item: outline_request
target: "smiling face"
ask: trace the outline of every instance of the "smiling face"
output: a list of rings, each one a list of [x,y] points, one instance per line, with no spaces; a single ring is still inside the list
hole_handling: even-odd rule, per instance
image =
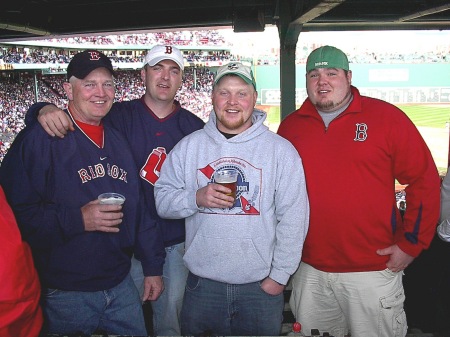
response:
[[[83,79],[79,79],[73,76],[69,80],[69,82],[65,82],[63,86],[69,100],[69,110],[75,119],[84,123],[94,125],[99,125],[102,119],[110,110],[114,101],[115,95],[115,87],[113,77],[111,73],[108,69],[101,67],[92,71]]]
[[[252,124],[252,114],[257,98],[257,92],[252,85],[247,83],[240,77],[236,75],[224,75],[213,88],[212,97],[212,101],[217,120],[217,128],[222,132],[232,134],[238,134],[249,128]]]
[[[324,112],[334,112],[347,104],[351,98],[351,84],[352,74],[350,70],[346,72],[342,69],[332,68],[316,68],[306,74],[306,85],[308,97],[317,109]]]
[[[141,72],[141,77],[146,86],[146,94],[145,92],[146,99],[156,102],[167,102],[172,103],[177,91],[181,87],[182,79],[182,71],[178,65],[172,60],[163,60],[152,66],[146,65]]]

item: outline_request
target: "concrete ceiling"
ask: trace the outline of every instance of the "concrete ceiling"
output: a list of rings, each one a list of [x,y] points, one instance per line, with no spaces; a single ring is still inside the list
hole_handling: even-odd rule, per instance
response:
[[[88,34],[101,34],[138,31],[172,30],[229,27],[233,27],[236,32],[249,31],[262,31],[266,25],[275,25],[284,27],[284,33],[280,35],[282,39],[289,39],[289,35],[298,36],[298,31],[375,30],[450,30],[450,1],[436,0],[304,0],[167,0],[163,1],[133,0],[12,0],[2,2],[0,9],[0,41],[11,41],[21,39],[33,39]]]

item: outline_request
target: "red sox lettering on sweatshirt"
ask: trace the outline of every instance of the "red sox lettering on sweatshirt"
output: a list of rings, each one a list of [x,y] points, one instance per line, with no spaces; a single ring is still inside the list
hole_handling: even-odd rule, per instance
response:
[[[114,179],[118,179],[127,182],[127,173],[124,169],[120,168],[116,165],[106,164],[106,168],[103,163],[99,163],[95,165],[90,165],[86,168],[80,169],[78,170],[82,183],[85,183],[93,179],[104,177],[106,175]]]

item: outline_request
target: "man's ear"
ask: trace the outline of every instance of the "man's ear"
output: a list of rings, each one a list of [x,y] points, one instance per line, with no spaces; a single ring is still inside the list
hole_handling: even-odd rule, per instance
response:
[[[141,70],[140,73],[141,79],[145,86],[146,82],[145,80],[146,76],[147,67],[145,64],[144,66]]]
[[[73,100],[73,97],[72,84],[68,82],[64,82],[63,85],[64,90],[66,93],[67,97],[69,100]]]

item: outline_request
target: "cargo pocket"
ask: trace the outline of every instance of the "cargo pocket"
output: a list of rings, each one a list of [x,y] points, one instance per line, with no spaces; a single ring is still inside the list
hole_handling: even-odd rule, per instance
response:
[[[405,298],[403,287],[402,287],[395,293],[387,297],[380,299],[381,304],[382,316],[387,318],[392,317],[392,329],[394,337],[404,337],[407,332],[407,326],[406,315],[403,306]]]
[[[394,324],[393,328],[394,334],[395,337],[402,337],[406,336],[407,332],[407,324],[406,315],[404,309],[403,309],[399,312],[398,312],[394,318]]]

